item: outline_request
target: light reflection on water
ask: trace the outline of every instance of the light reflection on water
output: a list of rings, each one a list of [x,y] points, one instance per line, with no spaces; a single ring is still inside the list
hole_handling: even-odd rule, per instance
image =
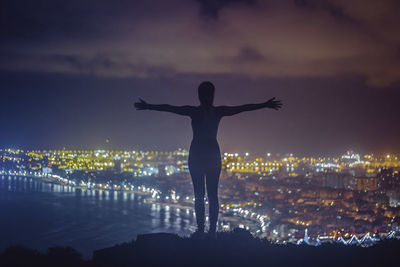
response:
[[[22,245],[44,251],[50,246],[58,245],[65,246],[72,246],[86,256],[90,256],[93,250],[114,245],[118,243],[131,241],[138,234],[157,232],[169,232],[187,235],[195,230],[195,217],[193,211],[155,203],[146,203],[146,197],[132,193],[103,190],[82,190],[69,186],[47,183],[27,177],[0,176],[0,250],[11,245]]]

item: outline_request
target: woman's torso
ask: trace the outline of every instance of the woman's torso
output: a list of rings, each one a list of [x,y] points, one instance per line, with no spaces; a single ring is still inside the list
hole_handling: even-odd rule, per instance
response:
[[[220,160],[220,151],[219,146],[217,140],[217,136],[219,123],[221,118],[216,111],[215,107],[205,107],[199,106],[191,117],[192,119],[193,140],[192,141],[189,153],[189,157],[194,158],[192,157],[215,160]]]

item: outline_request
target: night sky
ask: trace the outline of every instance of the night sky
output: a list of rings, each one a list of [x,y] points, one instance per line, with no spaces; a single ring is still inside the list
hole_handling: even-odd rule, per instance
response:
[[[219,132],[221,151],[261,153],[294,153],[298,155],[339,155],[351,148],[362,153],[387,153],[400,151],[400,2],[396,0],[269,0],[262,1],[240,0],[201,1],[179,0],[108,1],[102,0],[67,1],[63,0],[2,0],[0,4],[0,148],[44,149],[65,147],[75,149],[83,148],[152,149],[166,150],[189,147],[191,136],[190,119],[170,114],[151,111],[136,111],[132,104],[140,97],[153,104],[198,105],[197,86],[204,80],[211,80],[216,86],[215,105],[232,105],[263,102],[274,96],[282,100],[284,105],[281,111],[267,110],[254,111],[222,119]]]

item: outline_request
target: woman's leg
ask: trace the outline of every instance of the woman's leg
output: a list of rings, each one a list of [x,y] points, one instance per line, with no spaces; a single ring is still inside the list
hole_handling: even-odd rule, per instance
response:
[[[218,218],[219,211],[218,190],[218,186],[221,167],[219,166],[218,166],[208,170],[206,174],[206,180],[207,192],[209,203],[209,209],[210,227],[209,232],[213,233],[217,230],[216,229]]]
[[[194,189],[195,201],[195,207],[196,219],[198,227],[198,231],[200,232],[204,232],[205,216],[205,206],[204,201],[205,193],[204,172],[199,170],[193,170],[193,168],[190,168],[190,172],[193,184]]]

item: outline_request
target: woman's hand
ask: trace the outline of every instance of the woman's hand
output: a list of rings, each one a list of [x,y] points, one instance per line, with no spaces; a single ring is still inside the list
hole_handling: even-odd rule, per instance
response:
[[[139,98],[139,101],[141,102],[135,102],[135,104],[134,104],[136,109],[139,110],[143,110],[148,109],[150,108],[150,104],[143,100],[144,99]]]
[[[150,104],[149,104],[143,100],[142,99],[138,99],[141,101],[139,102],[135,102],[134,105],[137,110],[145,110],[150,108]]]
[[[279,100],[275,100],[275,97],[274,97],[270,99],[266,102],[268,108],[274,109],[277,110],[281,108],[282,106],[282,102]]]

